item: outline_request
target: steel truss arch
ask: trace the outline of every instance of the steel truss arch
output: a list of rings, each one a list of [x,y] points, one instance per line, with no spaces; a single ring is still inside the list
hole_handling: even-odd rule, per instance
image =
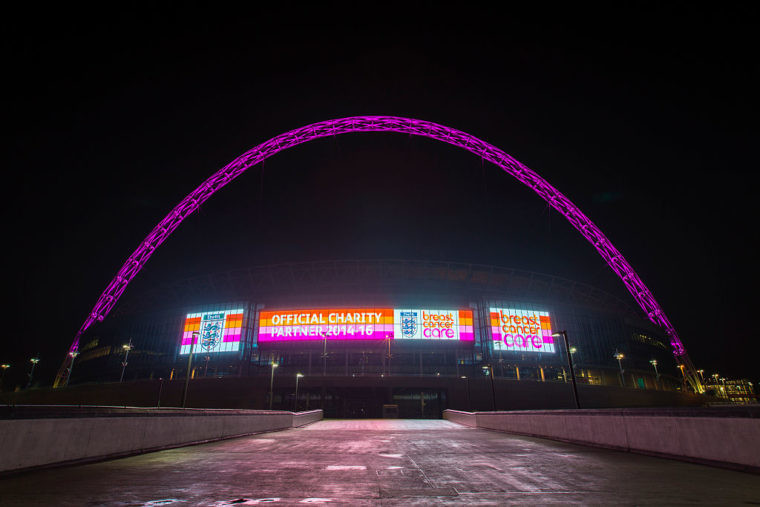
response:
[[[669,337],[674,356],[686,379],[697,393],[702,391],[700,379],[675,329],[649,290],[628,262],[596,225],[564,195],[538,174],[498,148],[470,134],[429,121],[391,116],[356,116],[317,122],[278,135],[252,148],[213,174],[178,204],[154,228],[131,255],[105,289],[75,336],[68,355],[57,375],[54,387],[62,383],[67,375],[71,352],[78,350],[80,337],[94,322],[103,320],[119,299],[130,282],[148,261],[155,251],[189,215],[214,194],[249,168],[282,151],[315,139],[349,133],[370,132],[393,132],[430,138],[464,149],[496,165],[531,189],[568,220],[571,224],[597,251],[622,282],[649,319],[655,324],[664,329]]]

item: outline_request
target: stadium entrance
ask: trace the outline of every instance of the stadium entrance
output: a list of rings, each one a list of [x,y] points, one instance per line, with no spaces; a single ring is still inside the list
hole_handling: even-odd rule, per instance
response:
[[[445,389],[415,388],[391,388],[379,387],[345,388],[339,387],[325,388],[323,409],[326,418],[398,418],[437,419],[442,417],[442,412],[446,407],[447,393]],[[309,396],[312,400],[312,408],[322,408],[315,403],[320,403],[322,399],[317,400],[313,393]]]

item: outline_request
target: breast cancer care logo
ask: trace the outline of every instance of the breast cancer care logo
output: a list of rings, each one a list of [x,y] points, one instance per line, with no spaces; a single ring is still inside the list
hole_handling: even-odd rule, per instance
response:
[[[201,332],[201,347],[205,350],[210,350],[216,347],[217,344],[221,341],[222,327],[222,320],[215,320],[213,321],[208,321],[204,322]]]
[[[405,312],[400,312],[401,322],[401,327],[402,337],[408,339],[413,338],[417,334],[418,326],[418,313],[414,311],[407,311]]]

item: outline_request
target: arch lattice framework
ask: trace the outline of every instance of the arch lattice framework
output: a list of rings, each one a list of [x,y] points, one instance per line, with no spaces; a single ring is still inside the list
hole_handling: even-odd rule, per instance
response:
[[[392,116],[357,116],[318,122],[278,135],[249,150],[212,175],[179,203],[150,233],[130,256],[103,292],[77,333],[65,361],[59,371],[54,385],[59,385],[67,377],[73,352],[78,350],[80,337],[92,324],[105,318],[133,279],[157,249],[188,216],[215,193],[249,168],[282,151],[312,140],[341,134],[363,132],[393,132],[426,137],[462,148],[494,164],[529,187],[570,222],[593,246],[620,279],[649,319],[667,332],[675,358],[686,379],[698,393],[702,390],[700,379],[675,329],[647,287],[624,257],[593,222],[565,196],[534,171],[522,164],[500,149],[467,133],[428,121]]]

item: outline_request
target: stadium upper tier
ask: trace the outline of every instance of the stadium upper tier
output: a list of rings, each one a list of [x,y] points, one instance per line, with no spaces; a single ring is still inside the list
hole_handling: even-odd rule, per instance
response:
[[[291,299],[296,295],[301,297],[336,294],[379,294],[438,293],[456,295],[460,299],[476,300],[482,298],[512,296],[539,301],[568,301],[575,305],[604,310],[638,319],[646,319],[642,314],[620,298],[591,285],[556,276],[517,269],[475,264],[452,262],[383,259],[379,260],[345,260],[287,263],[240,268],[200,275],[153,287],[124,298],[114,310],[114,317],[203,304],[216,300],[281,301]]]

